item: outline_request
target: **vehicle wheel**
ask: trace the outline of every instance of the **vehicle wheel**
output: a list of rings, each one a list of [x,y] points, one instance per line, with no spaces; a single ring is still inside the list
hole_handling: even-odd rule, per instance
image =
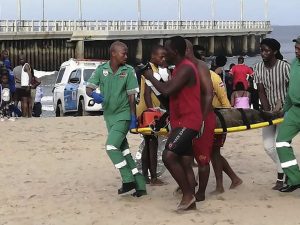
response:
[[[157,177],[161,176],[166,170],[166,168],[162,160],[162,155],[165,148],[166,140],[167,142],[167,137],[163,136],[158,136],[158,143],[157,162]],[[143,139],[135,156],[135,161],[137,165],[137,168],[141,174],[142,172],[142,153],[145,143],[144,139]],[[150,177],[150,174],[149,175]]]
[[[56,111],[56,117],[63,117],[64,115],[61,103],[60,102],[57,106]]]
[[[78,116],[87,116],[88,114],[85,109],[84,99],[82,99],[79,101],[78,110]]]

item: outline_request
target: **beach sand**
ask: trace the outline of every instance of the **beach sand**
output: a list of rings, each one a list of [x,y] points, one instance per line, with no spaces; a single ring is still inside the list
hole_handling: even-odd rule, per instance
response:
[[[72,224],[85,225],[99,225],[122,224],[126,225],[141,224],[147,225],[158,224],[162,225],[175,224],[204,224],[219,225],[236,224],[263,225],[286,224],[291,225],[300,224],[299,214],[300,202],[300,189],[288,195],[271,190],[276,177],[275,167],[264,151],[262,145],[261,130],[255,130],[229,134],[222,152],[237,173],[245,182],[235,190],[229,190],[230,182],[225,174],[225,193],[218,195],[208,194],[215,189],[215,180],[211,174],[207,191],[206,201],[197,204],[197,210],[179,214],[174,211],[181,197],[173,195],[176,185],[168,172],[164,173],[162,179],[169,184],[161,187],[155,187],[147,186],[149,195],[138,199],[130,196],[117,196],[117,190],[121,183],[119,174],[110,161],[104,149],[106,134],[105,124],[102,117],[68,117],[66,118],[43,118],[21,119],[14,122],[7,121],[0,123],[0,225],[68,225]],[[132,152],[136,152],[141,140],[139,135],[129,134],[129,140]],[[300,136],[294,140],[294,146],[300,146]]]

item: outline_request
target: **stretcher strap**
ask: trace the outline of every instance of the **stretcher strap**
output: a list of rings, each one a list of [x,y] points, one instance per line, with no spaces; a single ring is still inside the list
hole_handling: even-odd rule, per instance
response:
[[[247,129],[251,129],[251,127],[248,119],[245,113],[244,109],[240,108],[236,109],[240,112],[242,117],[243,123],[247,128]]]
[[[219,109],[215,109],[214,111],[218,118],[219,118],[223,131],[223,132],[227,132],[227,127],[226,122],[223,116],[218,110]]]

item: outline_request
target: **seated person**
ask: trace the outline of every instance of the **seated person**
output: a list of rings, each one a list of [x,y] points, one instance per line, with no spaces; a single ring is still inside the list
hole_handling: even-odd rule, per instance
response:
[[[232,93],[231,98],[231,106],[235,108],[242,108],[246,109],[250,108],[250,96],[251,96],[250,92],[246,91],[243,83],[242,82],[238,82],[236,85],[236,88],[234,92]]]

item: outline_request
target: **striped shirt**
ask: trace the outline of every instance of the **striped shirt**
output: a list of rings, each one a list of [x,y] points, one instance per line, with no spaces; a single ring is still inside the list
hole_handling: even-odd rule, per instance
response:
[[[286,96],[288,87],[290,70],[290,65],[286,62],[279,60],[277,60],[276,64],[271,68],[269,68],[265,67],[264,62],[257,63],[254,67],[254,82],[258,84],[260,83],[264,86],[266,94],[267,99],[268,99],[271,110],[271,111],[274,110],[277,104],[281,104],[283,106],[284,101]]]

